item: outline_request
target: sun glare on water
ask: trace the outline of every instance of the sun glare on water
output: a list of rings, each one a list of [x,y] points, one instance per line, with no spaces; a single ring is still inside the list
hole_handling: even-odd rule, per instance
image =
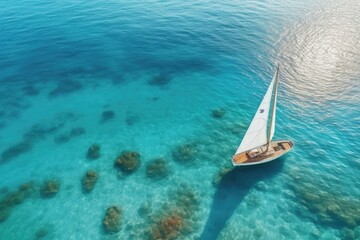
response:
[[[329,100],[343,99],[349,101],[356,101],[356,94],[350,94],[355,91],[359,91],[359,86],[355,86],[360,76],[357,75],[360,69],[360,19],[359,15],[360,9],[360,1],[349,1],[341,2],[335,1],[307,15],[294,26],[285,33],[280,43],[280,49],[279,54],[283,65],[284,84],[294,96],[298,97],[303,101],[309,100],[313,103],[315,102],[322,103]]]

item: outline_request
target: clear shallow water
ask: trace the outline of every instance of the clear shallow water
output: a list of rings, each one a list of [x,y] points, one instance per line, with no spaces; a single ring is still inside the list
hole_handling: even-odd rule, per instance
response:
[[[153,1],[145,3],[125,2],[25,2],[21,4],[11,1],[1,4],[0,12],[1,68],[0,150],[2,154],[0,169],[0,188],[3,199],[25,182],[33,181],[36,189],[21,203],[11,207],[11,214],[0,225],[0,239],[34,239],[42,230],[45,239],[147,239],[161,224],[163,219],[176,213],[183,219],[174,229],[175,235],[182,239],[359,239],[359,179],[360,163],[358,142],[360,126],[359,94],[360,58],[359,3],[355,1],[338,2],[323,0],[298,4],[290,1],[278,2],[231,1],[220,4],[209,1],[180,3]],[[213,183],[220,170],[230,166],[230,159],[241,139],[265,91],[273,73],[276,61],[282,65],[276,138],[291,138],[297,146],[279,162],[255,168],[235,169],[226,174],[216,187]],[[122,178],[112,164],[123,150],[134,150],[141,154],[141,167],[133,174]],[[107,206],[120,205],[123,212],[121,230],[115,234],[105,234],[102,222]],[[146,177],[146,164],[159,156],[168,161],[169,177],[157,181]],[[187,142],[197,150],[189,164],[174,161],[173,150]],[[60,183],[60,191],[51,199],[41,197],[38,190],[44,180],[56,178]],[[81,179],[88,168],[97,171],[100,177],[91,194],[82,192]],[[93,142],[101,145],[101,158],[89,161],[85,154]],[[25,143],[27,150],[10,157],[4,153],[17,143]],[[102,111],[114,111],[115,117],[101,124]],[[219,108],[226,111],[221,119],[212,118],[211,111]],[[86,132],[64,139],[74,128],[82,128]],[[141,214],[141,206],[147,206],[147,214]],[[159,84],[148,84],[155,78]]]

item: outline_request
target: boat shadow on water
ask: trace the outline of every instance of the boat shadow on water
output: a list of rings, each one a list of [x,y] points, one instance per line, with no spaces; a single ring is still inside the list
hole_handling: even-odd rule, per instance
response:
[[[284,158],[279,158],[278,160],[261,165],[241,167],[236,167],[223,176],[214,195],[213,202],[207,222],[200,238],[202,240],[215,240],[223,229],[228,219],[230,219],[232,215],[249,191],[257,182],[272,178],[281,171],[284,163]]]

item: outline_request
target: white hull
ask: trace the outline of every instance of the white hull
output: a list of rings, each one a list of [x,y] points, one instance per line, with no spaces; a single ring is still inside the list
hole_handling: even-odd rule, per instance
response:
[[[294,144],[292,141],[288,140],[278,140],[270,143],[274,147],[275,147],[280,143],[284,144],[288,144],[288,146],[285,150],[283,149],[274,152],[274,154],[270,155],[267,158],[266,156],[262,157],[258,157],[258,161],[256,157],[254,158],[250,158],[248,157],[246,152],[240,153],[236,155],[234,155],[233,160],[232,162],[234,166],[247,166],[263,164],[269,162],[274,161],[288,152],[293,148]]]

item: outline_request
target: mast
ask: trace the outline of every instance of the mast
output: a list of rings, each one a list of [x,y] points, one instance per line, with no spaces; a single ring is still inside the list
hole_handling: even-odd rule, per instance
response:
[[[270,120],[270,127],[268,132],[267,141],[267,147],[266,151],[268,151],[270,147],[271,137],[270,138],[271,134],[273,118],[275,111],[275,100],[273,100],[272,105],[272,110]],[[277,93],[278,79],[279,69],[279,65],[278,63],[276,73],[275,88],[274,95],[272,96],[276,97]]]

